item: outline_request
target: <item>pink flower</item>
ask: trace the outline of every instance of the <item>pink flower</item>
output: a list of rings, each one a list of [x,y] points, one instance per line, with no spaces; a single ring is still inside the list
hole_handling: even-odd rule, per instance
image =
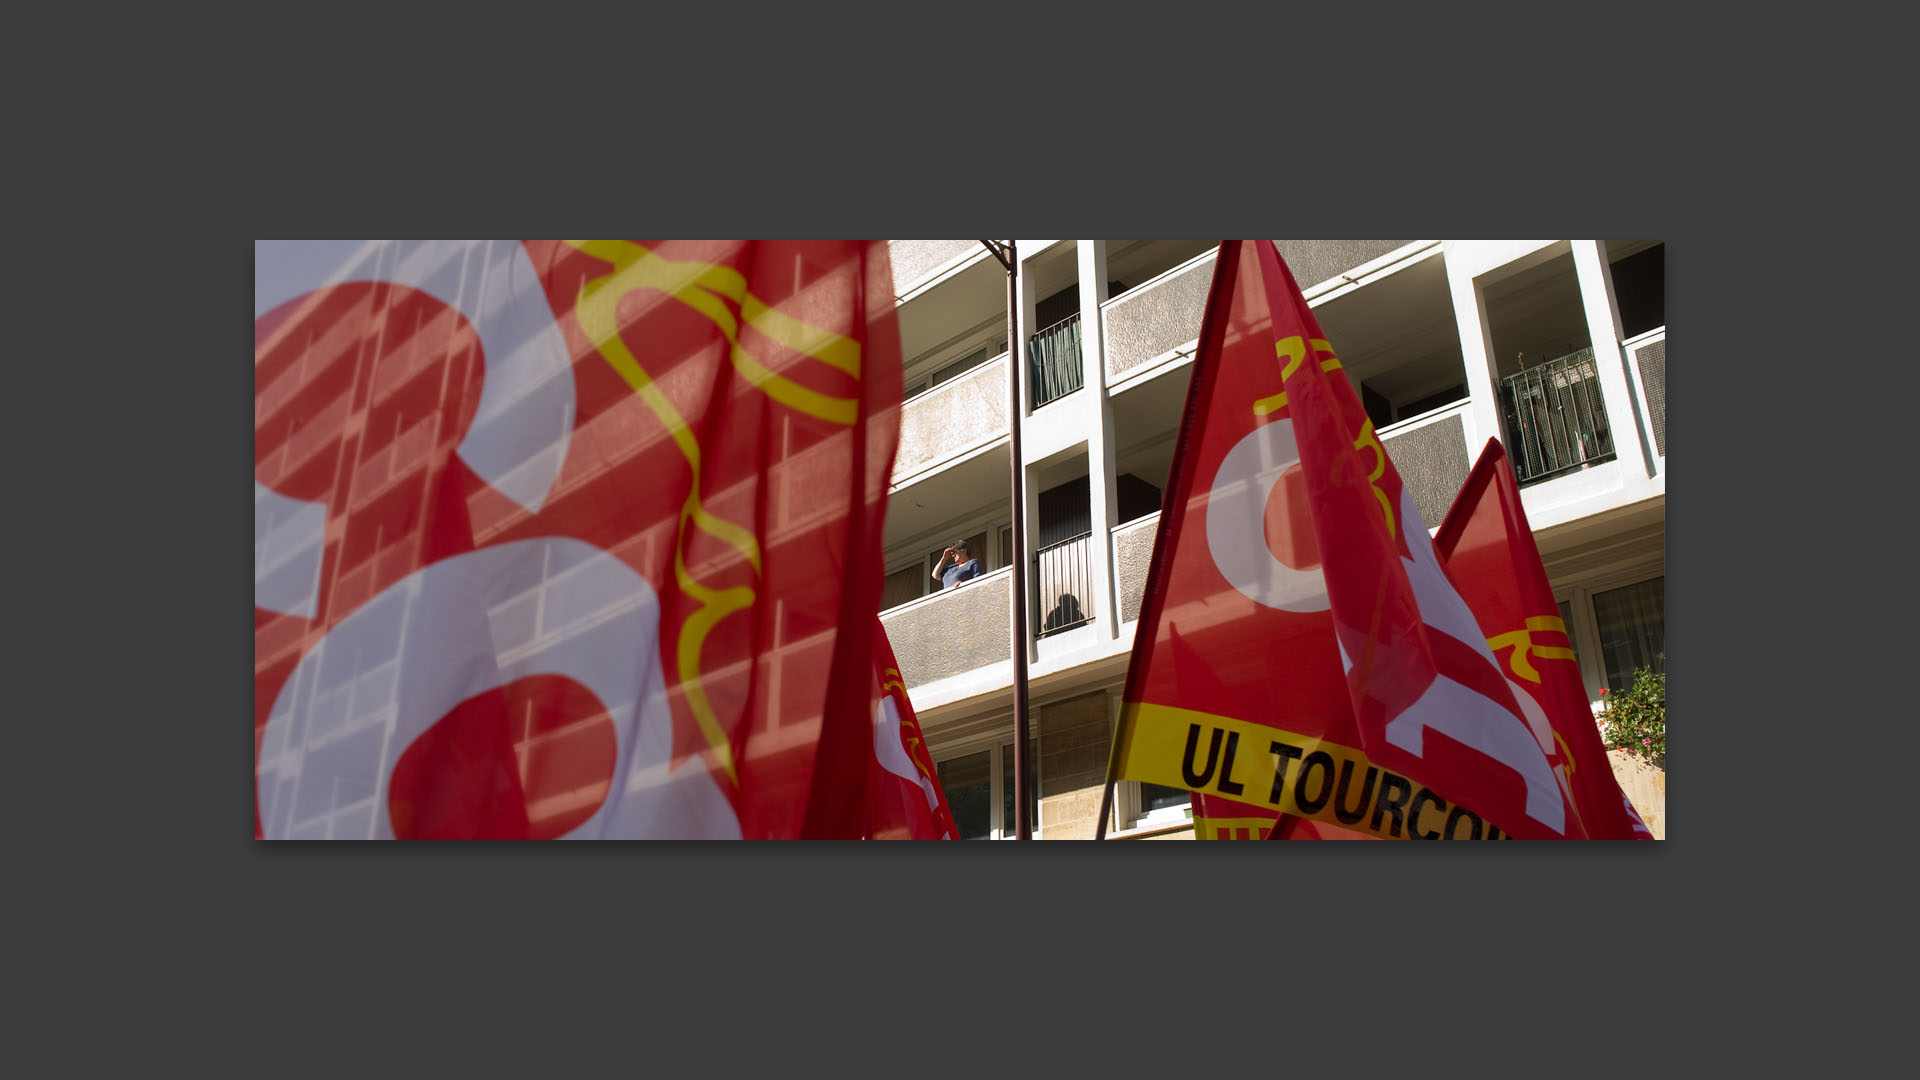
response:
[[[1650,745],[1650,738],[1643,738],[1643,745]]]

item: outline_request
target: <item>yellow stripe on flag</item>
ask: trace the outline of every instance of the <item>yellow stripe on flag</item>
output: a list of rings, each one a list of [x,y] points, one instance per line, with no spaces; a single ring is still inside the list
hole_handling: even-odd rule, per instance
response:
[[[1115,778],[1197,791],[1389,838],[1499,838],[1503,835],[1467,808],[1454,806],[1434,791],[1373,763],[1358,749],[1279,728],[1193,710],[1130,701],[1122,705],[1120,736],[1115,745]]]

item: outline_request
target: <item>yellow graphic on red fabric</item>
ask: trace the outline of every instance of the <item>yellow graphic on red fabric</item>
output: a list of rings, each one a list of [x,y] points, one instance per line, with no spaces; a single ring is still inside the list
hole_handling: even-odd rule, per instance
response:
[[[935,779],[935,773],[926,749],[916,717],[912,716],[910,707],[901,710],[901,724],[903,733],[909,736],[905,744],[909,758],[921,774],[930,779]],[[901,674],[898,669],[889,667],[883,670],[881,689],[882,695],[897,690],[902,701],[906,701],[906,688],[901,680]]]
[[[692,260],[672,260],[626,240],[566,241],[575,249],[612,264],[610,272],[583,282],[574,311],[592,345],[656,415],[690,465],[693,481],[681,511],[674,556],[674,575],[679,588],[701,605],[683,624],[676,650],[678,672],[700,729],[734,785],[739,782],[731,745],[704,688],[700,659],[706,637],[723,618],[754,603],[755,591],[750,586],[710,589],[692,577],[683,556],[691,530],[696,528],[741,552],[758,576],[761,570],[759,549],[753,531],[706,511],[700,496],[701,448],[691,428],[629,350],[620,335],[616,309],[625,296],[639,290],[655,290],[691,308],[713,322],[728,342],[730,363],[744,380],[783,405],[835,424],[852,425],[857,419],[858,399],[824,395],[774,373],[740,345],[741,321],[770,340],[858,378],[860,371],[860,343],[777,312],[746,291],[746,278],[733,268]],[[738,305],[742,317],[737,318],[723,299]]]
[[[1194,822],[1196,838],[1212,840],[1256,840],[1263,839],[1267,831],[1275,825],[1275,819],[1253,817],[1247,818],[1221,818],[1195,817]]]
[[[1378,765],[1359,749],[1300,732],[1201,711],[1149,703],[1123,702],[1119,737],[1115,744],[1115,779],[1130,779],[1212,795],[1385,838],[1454,839],[1498,839],[1505,835],[1474,811],[1453,803],[1423,784]]]
[[[1383,511],[1389,538],[1397,538],[1396,517],[1391,502],[1378,483],[1384,475],[1388,459],[1375,433],[1372,422],[1369,418],[1363,423],[1360,434],[1354,444],[1355,452],[1370,448],[1374,456],[1374,465],[1368,476],[1368,483]]]
[[[1542,673],[1532,664],[1532,658],[1577,660],[1570,647],[1545,644],[1535,638],[1534,634],[1559,634],[1563,639],[1567,637],[1563,621],[1558,615],[1526,617],[1526,627],[1486,638],[1490,650],[1497,656],[1504,649],[1511,649],[1507,661],[1508,670],[1515,676],[1538,685],[1543,683]],[[1557,778],[1584,836],[1586,830],[1573,795],[1572,778],[1577,770],[1577,764],[1569,747],[1558,730],[1552,732],[1565,771]]]
[[[1541,644],[1532,637],[1534,633],[1558,633],[1563,638],[1567,637],[1563,620],[1557,616],[1529,616],[1526,620],[1526,628],[1501,634],[1487,639],[1490,649],[1497,654],[1504,648],[1513,648],[1509,660],[1509,669],[1518,677],[1537,684],[1542,682],[1541,674],[1531,661],[1531,656],[1572,661],[1576,659],[1570,647]]]
[[[1294,335],[1276,342],[1276,355],[1287,361],[1280,374],[1283,381],[1298,369],[1306,354],[1306,344],[1300,336]],[[1342,365],[1327,339],[1313,339],[1311,345],[1316,354],[1324,353],[1327,358],[1321,362],[1321,370],[1326,371],[1341,369]],[[1268,415],[1286,406],[1288,396],[1283,392],[1255,401],[1253,411],[1256,416]]]

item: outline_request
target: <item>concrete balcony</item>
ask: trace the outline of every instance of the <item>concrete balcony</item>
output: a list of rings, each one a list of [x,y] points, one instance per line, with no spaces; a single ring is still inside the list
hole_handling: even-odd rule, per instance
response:
[[[1552,475],[1522,487],[1523,504],[1534,532],[1577,533],[1628,508],[1655,506],[1664,498],[1666,482],[1665,326],[1620,343],[1617,349],[1596,350],[1595,362],[1602,383],[1612,380],[1619,390],[1607,393],[1605,403],[1612,432],[1614,455],[1608,460]],[[1508,453],[1513,456],[1516,448],[1509,444]]]
[[[1110,301],[1101,308],[1105,375],[1109,385],[1145,372],[1182,351],[1191,348],[1199,333],[1212,276],[1216,252],[1209,252],[1173,268]]]
[[[1468,448],[1465,425],[1471,402],[1464,399],[1430,412],[1386,427],[1376,433],[1430,531],[1439,527],[1461,488],[1481,447]]]
[[[901,669],[902,680],[908,689],[973,673],[981,677],[983,690],[993,681],[991,672],[982,671],[998,664],[1011,665],[1010,634],[1011,570],[1005,568],[882,613],[882,622]],[[1003,671],[997,683],[1007,682]]]
[[[1145,587],[1161,515],[1156,513],[1116,527],[1112,532],[1112,559],[1118,587],[1119,621],[1124,624],[1138,621],[1140,616]]]
[[[1663,326],[1623,342],[1622,347],[1630,359],[1630,371],[1647,430],[1658,461],[1658,471],[1664,472],[1666,423],[1664,377],[1666,364],[1665,327]]]
[[[929,283],[980,258],[990,258],[980,240],[888,240],[890,263],[896,296],[908,297]]]
[[[1005,353],[973,370],[945,382],[905,403],[902,413],[901,433],[892,480],[897,486],[1006,436],[1009,403],[1008,358]]]

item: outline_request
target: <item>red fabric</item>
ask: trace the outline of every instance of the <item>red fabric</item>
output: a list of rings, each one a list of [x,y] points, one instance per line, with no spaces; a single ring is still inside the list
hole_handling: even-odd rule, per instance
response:
[[[608,242],[597,247],[529,240],[521,247],[561,336],[571,385],[565,456],[536,511],[494,489],[457,451],[470,430],[525,422],[521,412],[476,418],[488,358],[467,312],[494,303],[513,284],[500,275],[482,285],[477,258],[452,277],[469,298],[463,305],[387,281],[347,281],[303,293],[256,317],[256,483],[282,497],[326,503],[326,537],[314,615],[256,609],[256,762],[271,712],[301,698],[287,681],[347,619],[435,568],[525,541],[609,554],[643,579],[658,599],[657,648],[632,663],[660,674],[646,700],[661,700],[670,717],[672,766],[709,772],[745,838],[857,838],[865,832],[874,694],[872,615],[878,606],[885,493],[898,437],[901,361],[886,243],[857,241]],[[443,837],[520,838],[564,833],[618,789],[608,705],[569,679],[518,679],[457,705],[411,746],[338,749],[367,757],[368,790],[387,789],[379,809]],[[297,781],[297,755],[322,752],[311,731],[295,723],[296,750],[273,749]],[[857,347],[853,371],[813,353],[827,339]],[[590,296],[606,303],[613,338],[585,326]],[[505,631],[521,612],[503,609],[474,616]],[[610,356],[625,351],[643,375],[623,374]],[[512,658],[483,656],[475,679]],[[843,413],[805,403],[842,401]]]
[[[1374,840],[1378,838],[1365,832],[1346,828],[1327,822],[1285,814],[1278,835],[1268,838],[1283,840]]]
[[[1571,793],[1575,809],[1588,834],[1597,839],[1652,839],[1613,775],[1590,709],[1567,628],[1561,624],[1558,606],[1525,513],[1522,499],[1510,462],[1498,440],[1489,440],[1434,539],[1436,550],[1507,671],[1512,684],[1533,698],[1550,729],[1542,744]]]
[[[1290,437],[1291,421],[1284,407],[1258,413],[1252,406],[1283,391],[1274,351],[1275,315],[1250,246],[1224,243],[1214,273],[1149,574],[1124,696],[1128,703],[1199,711],[1289,732],[1307,745],[1317,740],[1361,748],[1339,660],[1301,466],[1271,472]],[[1271,825],[1253,829],[1241,823],[1276,820],[1281,811],[1180,784],[1178,770],[1163,768],[1151,782],[1189,787],[1194,817],[1232,823],[1223,836],[1265,836]],[[1328,825],[1328,837],[1346,833],[1329,804],[1311,816]],[[1115,756],[1115,778],[1149,779],[1123,759]],[[1410,836],[1396,818],[1383,818],[1382,835]],[[1239,558],[1261,564],[1253,571],[1222,564]],[[1217,552],[1209,529],[1218,527],[1228,537]],[[1244,474],[1249,466],[1261,475],[1251,482]],[[1364,772],[1370,793],[1377,774]],[[1303,838],[1321,831],[1294,829]]]
[[[878,698],[874,713],[874,739],[869,800],[868,836],[872,839],[957,839],[959,834],[905,688],[889,639],[876,617],[874,631],[874,669]]]
[[[1273,321],[1270,340],[1304,342],[1304,353],[1283,378],[1288,407],[1296,428],[1307,493],[1359,738],[1370,759],[1449,795],[1517,839],[1587,836],[1547,754],[1543,753],[1469,609],[1441,568],[1428,533],[1330,346],[1314,318],[1278,251],[1270,244],[1250,244],[1239,253],[1243,270],[1258,277]]]

